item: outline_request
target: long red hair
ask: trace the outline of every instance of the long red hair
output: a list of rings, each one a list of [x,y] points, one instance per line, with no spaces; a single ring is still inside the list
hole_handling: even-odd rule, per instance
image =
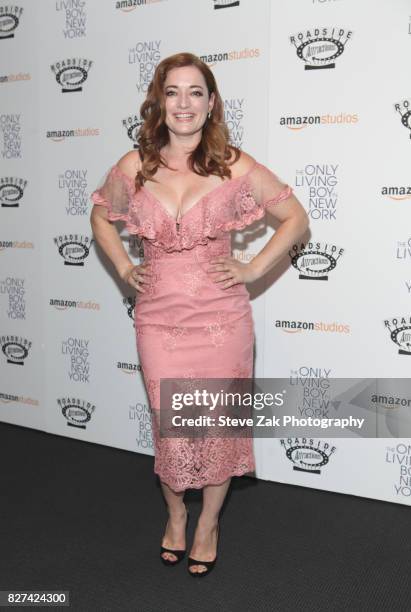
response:
[[[202,129],[202,136],[198,145],[188,158],[188,165],[195,173],[202,176],[215,175],[231,178],[230,165],[239,159],[241,150],[229,143],[229,131],[224,120],[224,106],[213,74],[209,67],[199,58],[192,53],[182,52],[163,59],[156,67],[153,78],[148,87],[147,96],[140,108],[140,112],[143,122],[137,140],[139,150],[142,161],[141,169],[137,174],[135,181],[136,191],[147,180],[151,179],[160,165],[164,165],[161,160],[160,151],[169,141],[168,129],[165,123],[166,112],[165,105],[164,83],[170,69],[187,66],[194,66],[198,68],[204,77],[207,87],[209,96],[214,93],[214,104],[211,117],[207,119]]]

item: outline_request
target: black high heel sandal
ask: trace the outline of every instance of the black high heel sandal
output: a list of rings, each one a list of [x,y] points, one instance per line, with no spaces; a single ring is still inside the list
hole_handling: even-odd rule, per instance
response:
[[[161,560],[165,565],[172,566],[176,565],[182,561],[186,553],[186,549],[175,550],[167,548],[161,546],[160,555]],[[165,559],[162,555],[164,552],[170,553],[176,556],[178,558],[175,560]],[[186,526],[186,530],[188,525],[189,519],[189,511],[187,511]]]
[[[217,550],[215,559],[212,561],[207,561],[197,560],[191,557],[188,557],[188,571],[191,576],[198,577],[202,577],[210,574],[216,563],[217,559],[218,548],[219,538],[219,524],[217,527]],[[197,565],[202,565],[206,567],[206,571],[198,571],[194,572],[190,571],[190,567],[194,566]]]

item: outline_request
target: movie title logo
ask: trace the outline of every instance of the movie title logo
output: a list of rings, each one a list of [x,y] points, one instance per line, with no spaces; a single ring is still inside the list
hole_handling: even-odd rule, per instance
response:
[[[390,333],[390,339],[399,347],[398,354],[403,355],[411,355],[411,316],[407,316],[405,317],[401,317],[384,320],[384,324]]]
[[[67,201],[66,210],[67,215],[76,216],[85,216],[89,214],[89,209],[87,187],[87,170],[75,168],[64,170],[64,172],[58,176],[58,188],[66,192]]]
[[[287,459],[291,462],[294,471],[304,472],[318,475],[321,474],[321,469],[329,463],[330,459],[336,451],[336,446],[330,444],[319,439],[303,438],[293,438],[279,439],[280,443],[286,454]]]
[[[335,189],[338,184],[337,173],[339,166],[331,164],[308,164],[301,170],[297,171],[296,182],[296,186],[305,188],[308,193],[308,216],[314,220],[322,220],[327,221],[336,220],[337,204],[338,195]]]
[[[25,296],[26,292],[25,287],[25,279],[14,277],[8,277],[5,279],[0,281],[0,295],[8,296],[8,304],[6,307],[6,313],[8,318],[14,320],[26,320],[26,305]]]
[[[1,207],[10,208],[15,208],[19,207],[20,202],[23,197],[25,189],[27,185],[27,180],[21,178],[11,177],[0,177],[0,201]]]
[[[135,46],[128,50],[128,63],[137,67],[137,77],[136,88],[139,93],[147,93],[148,87],[153,77],[155,69],[161,58],[160,50],[161,40],[153,40],[149,41],[138,41]]]
[[[147,450],[153,450],[152,427],[152,423],[148,405],[147,404],[139,402],[129,407],[129,420],[136,423],[137,429],[137,433],[136,442],[137,448]]]
[[[230,133],[230,141],[235,147],[242,148],[244,137],[244,128],[243,124],[244,116],[244,106],[245,98],[233,98],[224,100],[224,120]]]
[[[122,120],[122,124],[127,134],[128,139],[130,140],[134,149],[138,149],[138,145],[137,141],[139,132],[142,125],[143,121],[140,117],[135,114],[130,116],[129,116]]]
[[[394,446],[388,447],[386,449],[385,462],[392,465],[397,466],[397,478],[394,484],[394,490],[397,496],[401,496],[407,498],[411,498],[411,444],[399,443]]]
[[[3,139],[3,147],[1,153],[3,159],[15,159],[22,158],[22,143],[21,126],[20,122],[21,118],[21,114],[0,114],[0,128]]]
[[[321,280],[328,281],[328,274],[335,269],[338,261],[344,252],[344,249],[330,243],[312,242],[305,243],[307,244],[302,243],[293,245],[293,249],[289,251],[292,266],[299,271],[299,279],[306,280]]]
[[[89,71],[93,63],[91,60],[80,58],[69,58],[64,60],[56,62],[50,66],[57,82],[61,87],[61,92],[66,93],[79,92],[83,90],[82,84],[87,80]]]
[[[2,352],[6,358],[7,363],[15,365],[24,365],[25,361],[29,354],[29,351],[32,345],[32,342],[22,336],[12,335],[2,335],[0,338],[0,344]]]
[[[68,397],[57,398],[57,403],[63,416],[66,420],[68,426],[75,427],[81,429],[86,429],[87,424],[89,423],[95,410],[96,406],[90,402],[78,398]]]
[[[59,253],[64,260],[64,265],[83,266],[85,259],[89,256],[91,244],[94,242],[94,239],[80,234],[66,234],[64,235],[58,236],[53,239],[54,243],[57,245]]]
[[[353,31],[331,26],[302,31],[290,36],[290,43],[295,47],[297,56],[303,61],[305,70],[327,69],[331,69],[335,68],[335,60],[344,52],[346,43],[352,37]]]
[[[21,16],[24,9],[21,7],[7,3],[6,5],[0,6],[0,39],[4,39],[13,38],[16,30],[19,25]]]
[[[395,255],[397,260],[409,260],[411,257],[411,237],[406,241],[398,241],[397,244]]]
[[[411,103],[410,99],[404,99],[403,101],[394,104],[394,108],[397,113],[399,113],[400,117],[401,123],[408,131],[409,138],[411,138]]]
[[[329,393],[331,384],[330,379],[331,369],[317,368],[303,366],[295,370],[291,370],[290,377],[290,385],[301,389],[302,396],[300,405],[295,405],[300,416],[316,418],[328,418],[331,398]]]
[[[89,349],[89,339],[70,337],[62,342],[61,351],[62,355],[68,355],[70,360],[70,368],[68,374],[69,380],[72,382],[90,383],[90,372]]]
[[[65,22],[65,26],[63,30],[63,34],[66,39],[72,39],[81,38],[86,36],[86,19],[87,17],[85,8],[86,4],[86,0],[56,0],[55,7],[56,11],[59,12],[64,13]]]

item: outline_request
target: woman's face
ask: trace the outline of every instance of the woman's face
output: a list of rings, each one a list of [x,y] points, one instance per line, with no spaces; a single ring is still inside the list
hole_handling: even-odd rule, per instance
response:
[[[205,80],[202,74],[198,68],[194,66],[186,66],[172,69],[168,73],[164,85],[164,89],[166,116],[165,122],[168,128],[177,135],[190,135],[195,133],[202,128],[206,120],[208,112],[212,110],[214,102],[214,93],[209,97]]]

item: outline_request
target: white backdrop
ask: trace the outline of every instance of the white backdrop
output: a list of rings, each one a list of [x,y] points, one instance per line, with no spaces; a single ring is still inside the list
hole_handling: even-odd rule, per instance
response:
[[[0,274],[1,372],[1,421],[147,454],[153,454],[148,404],[139,367],[133,324],[133,295],[92,240],[89,196],[109,167],[134,145],[140,122],[139,109],[156,65],[164,56],[187,50],[200,56],[213,68],[224,102],[232,140],[291,184],[311,217],[311,245],[298,245],[297,270],[289,257],[255,287],[250,287],[256,332],[256,377],[292,377],[302,384],[307,377],[409,377],[411,361],[411,193],[409,172],[411,88],[404,78],[409,69],[411,37],[411,0],[293,0],[287,3],[276,0],[128,0],[22,0],[17,3],[0,3],[1,270]],[[258,478],[407,504],[411,503],[411,439],[393,437],[383,413],[376,439],[255,439]],[[258,252],[275,230],[268,222],[232,235],[235,254],[245,262]],[[124,244],[137,264],[141,253],[139,241],[123,232]],[[324,266],[334,259],[337,265],[327,273]]]

